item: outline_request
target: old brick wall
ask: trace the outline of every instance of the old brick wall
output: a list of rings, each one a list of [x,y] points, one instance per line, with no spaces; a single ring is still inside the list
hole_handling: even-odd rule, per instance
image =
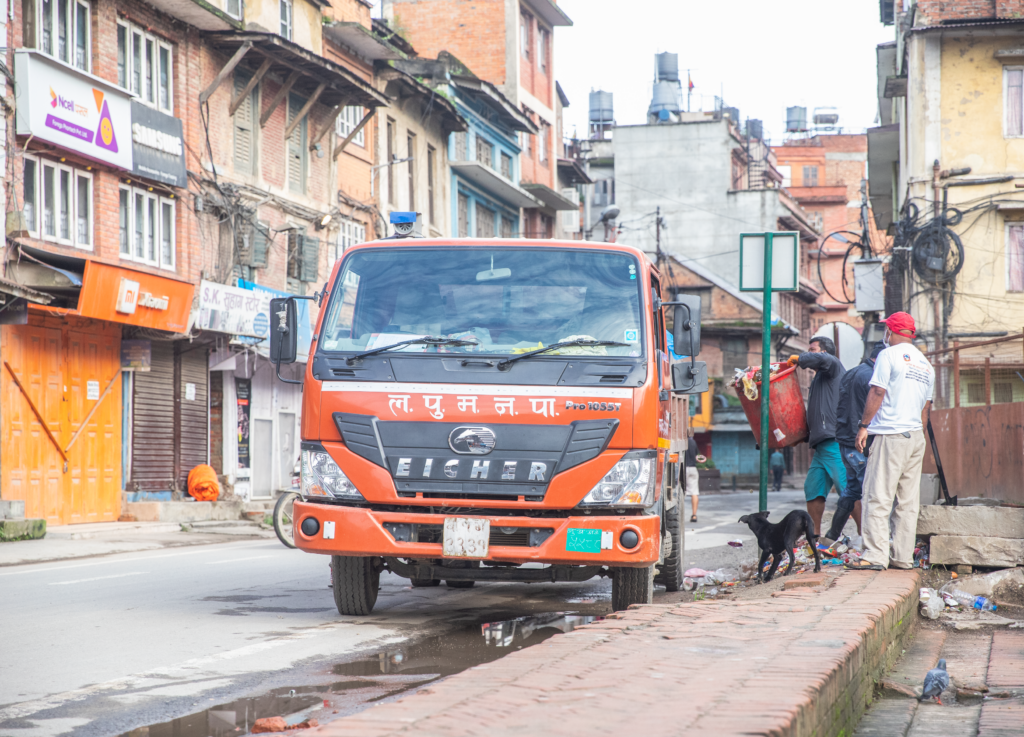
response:
[[[393,25],[400,35],[411,43],[422,58],[436,58],[441,51],[449,51],[468,66],[474,74],[497,85],[503,85],[506,81],[505,54],[506,34],[505,0],[431,0],[427,3],[420,0],[392,0],[394,18]]]
[[[1024,17],[1024,0],[918,0],[916,25],[929,25],[938,24],[944,21],[965,21],[995,19],[1011,19]]]

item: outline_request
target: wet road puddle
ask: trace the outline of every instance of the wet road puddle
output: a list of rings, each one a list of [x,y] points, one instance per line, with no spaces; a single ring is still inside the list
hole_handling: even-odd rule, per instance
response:
[[[132,730],[120,737],[221,737],[247,734],[257,718],[282,716],[289,725],[313,718],[321,724],[362,710],[383,700],[416,690],[432,682],[478,665],[496,660],[511,652],[538,644],[556,634],[568,632],[602,617],[559,612],[484,623],[474,622],[442,634],[384,647],[376,652],[332,667],[330,673],[339,680],[322,684],[280,688],[262,696],[240,699],[172,720]]]

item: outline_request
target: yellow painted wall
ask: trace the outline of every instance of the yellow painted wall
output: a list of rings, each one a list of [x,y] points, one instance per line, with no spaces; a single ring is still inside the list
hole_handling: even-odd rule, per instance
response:
[[[943,37],[941,45],[941,163],[943,169],[971,167],[970,178],[1011,174],[1024,177],[1024,138],[1004,137],[1003,74],[1004,64],[994,56],[995,50],[1020,47],[1013,37],[981,36]],[[1002,330],[1019,331],[1024,323],[1024,294],[1006,292],[1005,225],[1007,218],[1020,220],[1024,215],[1022,210],[1015,213],[997,212],[965,216],[963,222],[954,228],[962,237],[965,249],[964,266],[957,280],[957,298],[949,332]],[[986,196],[998,193],[1012,193],[999,198],[1019,200],[1024,208],[1024,190],[1015,190],[1012,181],[1001,184],[948,188],[948,205],[961,209],[970,208]],[[919,194],[932,200],[930,184],[920,184],[915,188]]]
[[[305,0],[293,0],[293,42],[317,54],[322,54],[322,12],[320,7]],[[278,33],[280,29],[280,9],[279,0],[245,0],[245,19],[247,26],[255,24],[272,33]]]

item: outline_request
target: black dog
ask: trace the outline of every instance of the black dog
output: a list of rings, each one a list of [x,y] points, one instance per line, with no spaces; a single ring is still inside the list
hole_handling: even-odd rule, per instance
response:
[[[783,551],[788,555],[789,563],[785,576],[794,571],[795,561],[793,550],[799,537],[805,535],[813,551],[815,562],[815,572],[820,572],[821,568],[820,555],[817,549],[812,518],[806,511],[794,510],[787,514],[780,523],[774,524],[767,521],[768,511],[745,515],[739,518],[738,522],[747,524],[757,539],[761,554],[757,570],[757,577],[761,578],[769,553],[773,558],[772,565],[763,580],[767,582],[772,579],[781,561]]]

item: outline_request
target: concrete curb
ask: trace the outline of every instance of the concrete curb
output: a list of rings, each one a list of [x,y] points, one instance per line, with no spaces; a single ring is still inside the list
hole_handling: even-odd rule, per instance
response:
[[[921,576],[915,571],[849,572],[829,577],[825,587],[777,592],[771,598],[736,601],[711,601],[638,607],[449,678],[402,699],[375,707],[302,734],[323,737],[338,735],[449,737],[457,735],[611,735],[642,734],[646,737],[678,734],[812,736],[850,734],[872,699],[875,683],[900,654],[916,620],[915,606]]]

